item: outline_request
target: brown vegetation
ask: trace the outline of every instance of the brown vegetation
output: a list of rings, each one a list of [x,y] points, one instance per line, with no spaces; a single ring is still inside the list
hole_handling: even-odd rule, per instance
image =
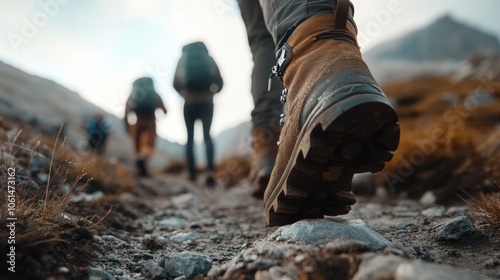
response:
[[[250,161],[248,157],[236,156],[238,157],[227,158],[223,160],[219,163],[217,167],[216,176],[225,186],[230,187],[235,186],[242,180],[248,177],[250,170]]]
[[[94,241],[94,236],[109,209],[109,205],[103,206],[99,214],[86,216],[69,214],[75,205],[71,201],[71,197],[82,190],[88,191],[98,185],[104,193],[114,194],[133,188],[133,181],[123,165],[95,155],[80,155],[66,145],[63,139],[31,133],[36,130],[29,127],[21,129],[7,119],[0,117],[0,179],[3,185],[10,181],[15,181],[15,190],[10,193],[15,195],[15,210],[9,209],[9,202],[13,201],[6,188],[0,195],[0,246],[2,252],[7,252],[11,245],[15,245],[17,272],[14,276],[29,279],[44,279],[62,264],[71,270],[71,278],[82,277],[84,268],[89,265],[93,252],[97,250]],[[11,232],[7,225],[10,217],[15,217],[15,244],[7,242]],[[3,280],[13,275],[8,275],[6,255],[2,254],[0,267]],[[15,168],[15,180],[13,180],[8,168]]]
[[[396,83],[385,87],[385,91],[397,105],[401,128],[401,141],[392,161],[387,164],[381,179],[391,190],[400,193],[405,192],[411,197],[418,199],[427,191],[433,191],[439,202],[444,203],[460,200],[456,194],[462,189],[472,194],[495,192],[492,182],[500,179],[500,150],[498,142],[499,131],[496,127],[500,121],[500,85],[491,81],[480,80],[455,81],[446,77],[431,77]]]

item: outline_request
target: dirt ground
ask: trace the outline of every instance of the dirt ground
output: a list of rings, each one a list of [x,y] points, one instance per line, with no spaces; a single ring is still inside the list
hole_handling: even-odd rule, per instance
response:
[[[215,267],[228,262],[245,248],[251,247],[253,242],[264,238],[277,229],[264,226],[264,213],[261,201],[250,196],[250,186],[245,182],[231,189],[217,188],[212,189],[202,186],[197,186],[175,177],[163,176],[153,179],[142,179],[131,194],[121,195],[118,201],[109,204],[114,208],[103,222],[105,226],[99,232],[99,236],[112,235],[124,241],[118,245],[101,242],[102,248],[91,265],[108,271],[123,270],[128,277],[140,277],[140,270],[136,266],[161,254],[181,252],[186,250],[203,253],[211,258]],[[391,199],[358,197],[358,202],[350,213],[343,218],[362,219],[371,228],[379,233],[393,243],[403,248],[413,258],[473,271],[482,275],[500,279],[500,266],[495,264],[495,259],[499,257],[500,247],[500,240],[489,230],[477,225],[478,233],[457,243],[444,243],[436,241],[436,227],[441,223],[454,217],[470,214],[468,208],[462,204],[444,207],[437,205],[424,206],[416,201],[402,199],[396,200]],[[177,233],[193,233],[195,240],[178,244],[164,240]],[[159,227],[159,221],[166,218],[177,218],[185,222],[183,226]],[[110,262],[105,259],[110,254],[114,254],[121,262]],[[145,257],[137,257],[138,252],[146,252]]]

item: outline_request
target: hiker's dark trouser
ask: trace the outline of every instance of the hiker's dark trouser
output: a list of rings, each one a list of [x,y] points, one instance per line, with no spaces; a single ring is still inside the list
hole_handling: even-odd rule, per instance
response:
[[[156,137],[156,122],[154,116],[146,118],[138,116],[136,124],[130,126],[129,129],[131,136],[134,141],[137,156],[140,157],[150,158],[152,156],[154,149]]]
[[[89,148],[93,151],[94,151],[98,154],[102,155],[104,153],[106,141],[107,139],[107,134],[103,133],[100,131],[96,129],[90,133],[88,140]]]
[[[214,149],[212,140],[210,135],[210,131],[213,115],[214,106],[213,102],[199,101],[201,102],[186,103],[184,106],[184,117],[186,125],[188,137],[186,147],[186,154],[189,173],[191,180],[195,180],[197,171],[195,166],[194,147],[194,125],[196,120],[199,119],[202,121],[203,129],[203,133],[206,151],[207,165],[208,170],[213,172],[215,170],[214,165]]]
[[[280,82],[274,82],[269,93],[267,87],[272,66],[276,64],[275,51],[275,45],[272,37],[267,29],[265,24],[261,7],[258,0],[238,0],[243,20],[246,27],[249,44],[253,57],[254,65],[251,80],[251,91],[254,103],[254,109],[251,114],[252,118],[252,123],[254,128],[269,128],[278,133],[280,129],[279,122],[279,117],[282,112],[282,105],[280,101],[282,86]]]
[[[318,14],[333,13],[335,0],[260,0],[261,5],[266,26],[276,42],[276,49],[279,49],[286,41],[296,27],[301,23],[312,16]],[[251,1],[249,0],[241,0],[244,1]],[[350,12],[353,13],[352,9]]]

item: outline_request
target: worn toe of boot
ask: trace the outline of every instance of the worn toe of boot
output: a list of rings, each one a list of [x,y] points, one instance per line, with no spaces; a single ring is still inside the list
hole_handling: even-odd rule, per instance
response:
[[[275,161],[275,157],[268,158],[262,159],[255,165],[257,166],[252,167],[253,171],[251,173],[250,179],[252,186],[252,196],[259,198],[263,198],[265,190],[269,182],[271,174]]]
[[[253,189],[252,191],[252,195],[257,198],[262,198],[269,182],[276,158],[278,148],[277,143],[279,139],[279,131],[276,131],[268,127],[257,127],[252,130],[252,145],[254,152],[251,167],[251,171],[249,175],[249,179]]]
[[[284,139],[284,154],[291,156],[280,160],[285,165],[280,174],[275,174],[277,183],[269,185],[265,195],[266,221],[268,226],[277,226],[292,223],[305,218],[322,218],[326,215],[334,216],[348,213],[356,201],[352,192],[351,182],[354,173],[370,172],[374,173],[382,170],[385,162],[390,161],[399,142],[399,128],[397,114],[386,97],[378,87],[361,83],[353,83],[346,86],[340,86],[333,81],[344,81],[353,75],[353,80],[362,78],[362,74],[355,72],[346,72],[341,79],[338,75],[332,79],[328,79],[313,90],[310,100],[318,100],[311,104],[305,103],[304,111],[309,113],[303,116],[303,126],[295,139]]]

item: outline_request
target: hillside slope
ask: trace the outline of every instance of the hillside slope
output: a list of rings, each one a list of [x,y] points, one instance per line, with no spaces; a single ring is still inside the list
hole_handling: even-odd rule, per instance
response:
[[[104,115],[110,127],[112,133],[107,146],[106,154],[122,160],[126,162],[132,159],[133,153],[131,140],[126,133],[121,119],[104,111],[78,94],[52,81],[37,76],[31,75],[0,61],[0,111],[11,118],[28,122],[40,128],[41,131],[57,132],[61,124],[65,124],[64,133],[70,145],[79,149],[84,149],[86,136],[83,130],[83,125],[86,119],[98,112]],[[152,166],[161,167],[169,161],[179,158],[183,153],[183,149],[179,144],[171,143],[163,139],[158,139],[158,152],[153,161]]]

